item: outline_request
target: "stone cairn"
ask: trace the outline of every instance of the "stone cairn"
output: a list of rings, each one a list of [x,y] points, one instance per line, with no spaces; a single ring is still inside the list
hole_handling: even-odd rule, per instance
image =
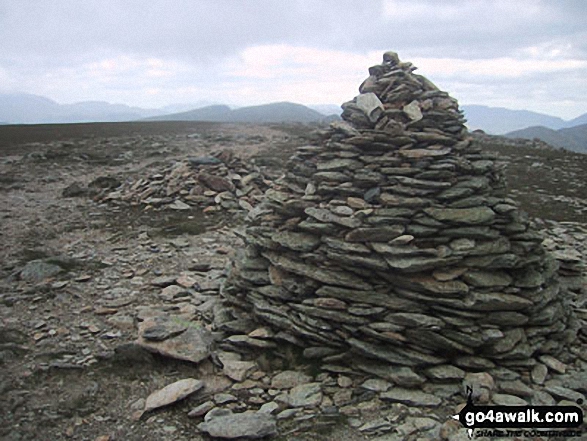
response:
[[[103,187],[93,199],[102,202],[107,202],[119,205],[141,206],[145,208],[188,210],[195,207],[201,208],[203,213],[215,212],[224,210],[234,212],[238,210],[251,211],[268,187],[265,173],[257,166],[252,166],[234,155],[228,150],[223,150],[212,156],[191,157],[181,161],[175,162],[162,171],[149,176],[111,185],[102,178],[102,182],[91,182],[89,187]]]
[[[542,239],[513,200],[506,197],[504,180],[494,157],[483,152],[470,141],[457,101],[424,77],[413,73],[416,68],[390,51],[383,56],[383,63],[369,68],[369,76],[360,86],[360,95],[343,105],[342,121],[332,123],[316,145],[302,146],[287,164],[287,172],[265,195],[265,201],[249,215],[250,223],[244,234],[246,245],[235,258],[222,293],[228,302],[274,330],[274,337],[300,345],[307,356],[377,374],[379,369],[389,365],[433,373],[436,366],[452,365],[471,371],[496,367],[530,368],[540,356],[559,353],[576,336],[575,318],[558,281],[556,260],[542,248]]]

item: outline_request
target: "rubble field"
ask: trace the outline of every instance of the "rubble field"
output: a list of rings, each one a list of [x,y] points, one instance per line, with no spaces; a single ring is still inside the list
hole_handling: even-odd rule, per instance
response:
[[[254,213],[265,191],[282,175],[287,159],[300,147],[310,143],[314,126],[154,122],[0,127],[0,438],[8,440],[203,440],[235,437],[292,440],[366,440],[467,439],[466,433],[450,418],[467,400],[458,383],[410,394],[409,384],[419,378],[399,372],[395,382],[357,373],[324,370],[290,346],[275,347],[265,327],[231,322],[232,331],[240,326],[248,333],[226,338],[214,321],[222,312],[220,292],[229,260],[244,246],[242,230],[248,215]],[[544,246],[555,254],[575,296],[572,300],[583,326],[577,353],[564,359],[545,358],[531,376],[546,386],[538,392],[529,389],[513,370],[501,369],[498,386],[484,377],[475,378],[476,384],[507,401],[519,396],[546,403],[575,400],[585,395],[587,364],[585,345],[587,316],[585,266],[587,254],[587,155],[479,136],[473,140],[485,151],[495,153],[504,164],[509,195],[535,219],[534,223],[545,235]]]

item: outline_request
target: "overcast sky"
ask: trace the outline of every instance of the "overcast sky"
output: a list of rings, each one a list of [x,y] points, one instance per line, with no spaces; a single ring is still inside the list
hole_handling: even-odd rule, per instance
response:
[[[384,50],[398,51],[402,61],[410,61],[429,79],[458,99],[461,104],[480,104],[538,111],[570,119],[587,112],[587,1],[583,0],[145,0],[0,0],[0,92],[24,92],[43,95],[62,103],[95,100],[149,107],[205,101],[235,105],[258,104],[277,101],[291,101],[306,104],[339,104],[355,97],[369,66],[380,63]]]

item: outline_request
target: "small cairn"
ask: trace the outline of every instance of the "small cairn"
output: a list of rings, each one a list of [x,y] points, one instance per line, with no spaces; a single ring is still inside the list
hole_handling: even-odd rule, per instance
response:
[[[228,150],[223,150],[211,156],[191,157],[184,160],[175,162],[160,172],[116,185],[114,189],[107,186],[95,196],[95,200],[120,205],[141,206],[147,208],[182,210],[189,210],[193,208],[201,208],[204,213],[223,211],[251,211],[261,198],[268,187],[265,175],[259,167],[250,164],[235,156]]]
[[[357,97],[343,105],[342,121],[334,122],[318,143],[301,147],[288,163],[286,174],[265,192],[265,199],[249,217],[250,222],[244,235],[246,246],[235,258],[222,293],[228,302],[276,331],[274,337],[302,346],[306,355],[322,356],[325,363],[336,361],[374,374],[379,366],[391,365],[420,370],[448,364],[469,370],[481,370],[495,366],[529,368],[541,354],[557,354],[576,337],[576,320],[558,281],[556,260],[542,248],[543,237],[531,227],[529,219],[505,193],[505,182],[494,156],[483,152],[470,141],[457,101],[422,76],[415,74],[413,64],[400,61],[396,53],[386,52],[382,64],[371,67]]]

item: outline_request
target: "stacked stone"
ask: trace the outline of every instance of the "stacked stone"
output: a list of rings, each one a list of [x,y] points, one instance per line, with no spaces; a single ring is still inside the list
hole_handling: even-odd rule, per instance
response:
[[[375,369],[373,359],[417,369],[450,363],[468,369],[532,365],[539,354],[556,353],[576,334],[572,312],[558,282],[556,261],[542,249],[542,236],[529,227],[529,221],[513,201],[504,195],[504,180],[493,158],[471,145],[457,101],[423,77],[412,73],[416,69],[389,51],[381,65],[371,67],[357,97],[343,106],[343,121],[333,123],[318,144],[301,147],[288,163],[286,176],[266,192],[262,210],[257,210],[244,236],[247,245],[232,263],[231,274],[221,293],[230,303],[251,312],[254,318],[273,327],[278,338],[304,346],[306,354],[331,362],[349,359],[366,370]]]
[[[97,200],[114,203],[168,208],[178,210],[188,210],[194,207],[203,208],[204,212],[227,210],[242,210],[251,211],[261,198],[269,185],[259,167],[252,167],[226,149],[213,156],[193,157],[183,161],[176,162],[160,172],[134,180],[128,180],[113,191],[108,189],[97,196]]]

